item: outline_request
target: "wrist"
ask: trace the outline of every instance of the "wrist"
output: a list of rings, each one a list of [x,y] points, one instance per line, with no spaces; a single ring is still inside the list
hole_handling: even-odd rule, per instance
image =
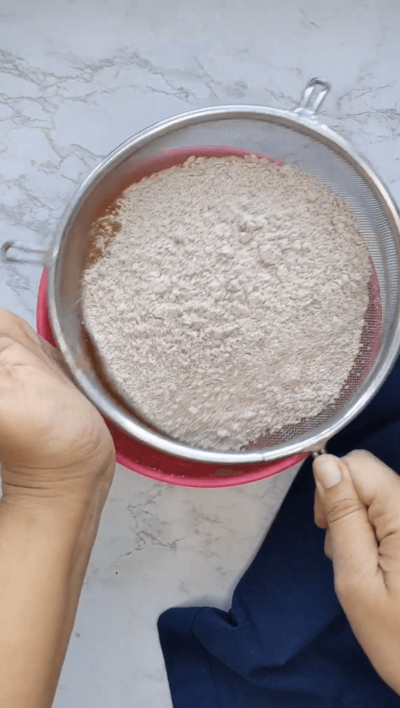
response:
[[[44,543],[54,545],[61,554],[66,553],[73,555],[90,552],[96,536],[98,526],[109,489],[110,483],[105,484],[101,483],[85,492],[63,495],[56,493],[43,496],[29,490],[10,491],[6,489],[0,501],[0,525],[4,524],[29,529],[29,533],[32,540],[42,538]]]
[[[115,461],[113,457],[99,463],[94,460],[81,465],[70,468],[41,470],[18,467],[1,467],[2,492],[4,501],[20,508],[34,511],[46,509],[54,509],[61,513],[68,513],[74,509],[78,512],[98,507],[102,509],[110,488],[115,468]]]
[[[0,501],[0,624],[1,628],[0,651],[1,671],[0,682],[1,704],[18,707],[51,705],[73,625],[81,588],[97,532],[103,506],[112,476],[109,472],[102,475],[95,485],[86,485],[85,490],[61,495],[58,490],[45,498],[30,489],[7,492]]]

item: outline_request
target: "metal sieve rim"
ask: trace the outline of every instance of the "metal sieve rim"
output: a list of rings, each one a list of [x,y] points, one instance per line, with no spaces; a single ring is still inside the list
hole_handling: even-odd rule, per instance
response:
[[[62,247],[82,205],[98,184],[106,178],[117,167],[143,147],[154,140],[183,127],[218,120],[224,121],[239,118],[267,121],[297,130],[319,140],[339,154],[352,166],[368,185],[379,203],[390,225],[396,246],[397,257],[400,263],[400,217],[389,191],[366,160],[358,154],[346,140],[316,119],[316,112],[300,106],[295,112],[267,107],[244,105],[231,105],[192,111],[172,117],[138,133],[119,146],[98,165],[80,187],[65,214],[53,244],[49,267],[49,310],[54,335],[72,376],[83,392],[105,416],[129,435],[165,453],[185,459],[204,463],[237,464],[268,462],[301,453],[318,451],[325,447],[326,442],[358,415],[374,396],[388,375],[399,353],[400,347],[400,301],[397,306],[394,325],[388,339],[385,353],[360,388],[351,404],[334,416],[330,421],[297,438],[295,443],[282,443],[272,447],[232,453],[206,450],[174,441],[148,428],[123,409],[105,390],[99,381],[93,384],[70,347],[67,330],[61,324],[61,306],[58,296],[62,274],[61,259]]]

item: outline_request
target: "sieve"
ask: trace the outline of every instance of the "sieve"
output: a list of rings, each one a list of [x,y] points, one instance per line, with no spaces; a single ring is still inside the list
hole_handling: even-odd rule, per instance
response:
[[[280,463],[282,470],[308,452],[317,454],[325,448],[327,441],[361,412],[381,386],[398,356],[400,341],[399,275],[400,271],[400,219],[391,195],[365,159],[359,156],[348,142],[318,120],[317,114],[330,88],[329,82],[315,78],[308,83],[297,107],[293,111],[257,106],[236,105],[203,109],[179,115],[157,124],[133,136],[102,161],[80,187],[65,215],[45,262],[48,267],[48,304],[52,331],[74,380],[104,415],[121,433],[168,457],[173,456],[193,465],[200,463],[236,466]],[[85,250],[91,225],[126,187],[151,173],[184,161],[189,154],[225,154],[256,153],[296,166],[320,180],[335,196],[345,199],[356,219],[370,254],[373,272],[369,286],[370,303],[366,314],[360,350],[351,373],[338,399],[318,415],[271,435],[267,434],[239,453],[196,448],[169,437],[112,394],[96,370],[83,328],[82,305],[82,275],[85,265]],[[1,247],[7,260],[22,260],[21,251],[30,251],[30,246],[14,242],[8,242]],[[190,476],[190,464],[185,468]]]

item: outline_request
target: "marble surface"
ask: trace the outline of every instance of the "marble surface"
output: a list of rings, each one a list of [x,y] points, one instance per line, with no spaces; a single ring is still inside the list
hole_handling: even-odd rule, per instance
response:
[[[76,187],[105,154],[135,132],[165,117],[197,107],[230,103],[257,103],[292,108],[309,78],[323,75],[334,84],[321,116],[368,157],[396,196],[400,198],[400,90],[398,85],[400,4],[392,0],[336,0],[283,0],[279,3],[263,0],[204,0],[196,4],[182,0],[135,2],[131,0],[1,0],[0,5],[0,243],[11,238],[48,247],[60,216]],[[228,608],[233,586],[255,553],[293,477],[293,470],[270,480],[228,490],[195,490],[159,485],[119,467],[105,512],[87,577],[71,643],[55,702],[56,708],[99,708],[136,706],[167,708],[171,703],[156,631],[156,619],[162,610],[173,605],[209,603]],[[34,322],[39,266],[0,263],[0,303]]]

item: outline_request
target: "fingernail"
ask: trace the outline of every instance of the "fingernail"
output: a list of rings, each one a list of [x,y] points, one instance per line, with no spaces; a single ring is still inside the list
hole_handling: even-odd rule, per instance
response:
[[[314,470],[316,478],[324,489],[329,489],[340,483],[342,479],[342,475],[340,467],[336,458],[324,456],[317,459],[314,464]]]

